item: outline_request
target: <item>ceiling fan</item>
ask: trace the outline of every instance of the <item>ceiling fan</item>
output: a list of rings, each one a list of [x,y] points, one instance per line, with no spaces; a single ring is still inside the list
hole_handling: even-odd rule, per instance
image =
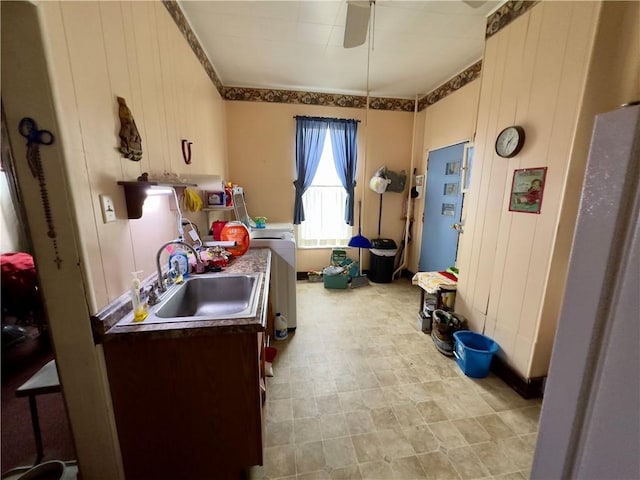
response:
[[[344,48],[353,48],[364,44],[367,36],[372,7],[375,7],[376,0],[370,0],[366,1],[358,0],[347,0],[347,12],[343,44]],[[462,0],[464,3],[473,8],[478,8],[485,4],[487,0]]]
[[[473,8],[478,8],[482,6],[486,3],[487,0],[462,0],[463,2]]]
[[[375,4],[375,0],[365,1],[347,0],[347,11],[344,40],[343,43],[344,48],[353,48],[364,44],[366,40],[370,16],[371,6]]]

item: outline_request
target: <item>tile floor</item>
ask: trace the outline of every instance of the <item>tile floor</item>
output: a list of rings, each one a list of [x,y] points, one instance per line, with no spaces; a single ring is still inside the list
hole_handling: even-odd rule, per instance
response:
[[[403,278],[390,284],[376,284],[348,290],[328,290],[320,283],[298,282],[298,330],[286,340],[272,344],[279,350],[274,363],[274,377],[268,378],[266,413],[266,444],[264,466],[252,468],[251,479],[464,479],[479,478],[528,479],[537,432],[541,400],[524,400],[495,376],[475,381],[464,376],[454,361],[438,352],[429,337],[415,328],[420,299],[420,289]]]

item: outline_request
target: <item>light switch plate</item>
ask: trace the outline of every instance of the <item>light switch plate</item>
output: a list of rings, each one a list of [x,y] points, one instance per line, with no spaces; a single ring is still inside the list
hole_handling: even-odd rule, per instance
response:
[[[113,201],[110,196],[106,195],[100,195],[100,202],[103,220],[104,223],[112,222],[116,220],[116,214],[114,205]]]

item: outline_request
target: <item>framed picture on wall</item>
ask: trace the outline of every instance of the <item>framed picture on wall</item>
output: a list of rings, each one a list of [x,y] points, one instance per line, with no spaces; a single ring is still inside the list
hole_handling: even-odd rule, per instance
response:
[[[511,190],[509,211],[540,214],[544,189],[547,167],[538,167],[540,168],[518,169],[514,171],[513,180]]]

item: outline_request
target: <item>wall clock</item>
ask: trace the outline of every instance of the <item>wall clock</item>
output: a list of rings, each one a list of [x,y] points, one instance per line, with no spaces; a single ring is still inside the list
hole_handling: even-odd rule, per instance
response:
[[[525,139],[525,133],[523,128],[519,126],[509,126],[504,129],[498,134],[495,145],[495,150],[498,155],[505,158],[510,158],[515,156],[523,147]]]

